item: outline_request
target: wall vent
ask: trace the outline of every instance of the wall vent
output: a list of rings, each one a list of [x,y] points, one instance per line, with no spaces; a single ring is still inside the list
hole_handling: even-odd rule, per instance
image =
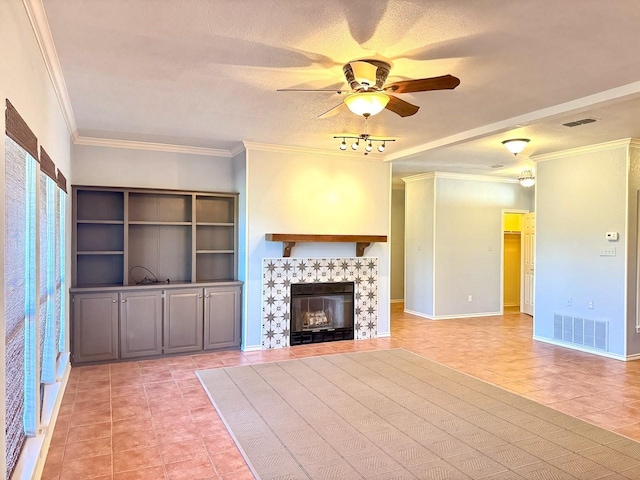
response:
[[[569,127],[575,127],[591,123],[596,122],[596,119],[592,118],[586,118],[578,120],[570,122],[564,123],[563,124],[564,126]]]
[[[604,321],[587,319],[558,314],[554,314],[554,339],[569,343],[604,351],[608,351],[608,321]]]

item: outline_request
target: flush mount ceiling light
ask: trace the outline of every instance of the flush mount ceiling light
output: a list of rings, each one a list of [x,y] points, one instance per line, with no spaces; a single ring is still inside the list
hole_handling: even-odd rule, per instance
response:
[[[535,177],[533,171],[530,169],[524,169],[517,178],[521,185],[525,187],[532,187],[535,183]]]
[[[389,96],[382,92],[370,91],[365,91],[348,95],[343,101],[354,114],[364,116],[365,118],[380,113],[386,106],[389,101]]]
[[[357,136],[348,135],[336,136],[332,138],[338,139],[342,139],[342,141],[339,145],[340,150],[346,150],[346,139],[354,139],[354,141],[351,145],[351,147],[354,151],[359,148],[361,139],[365,144],[365,150],[364,154],[367,155],[372,152],[375,146],[375,143],[379,143],[376,150],[381,153],[386,149],[386,142],[395,142],[395,139],[383,138],[376,138],[372,137],[368,134],[361,134]]]
[[[515,155],[517,155],[522,152],[527,145],[531,141],[528,139],[510,139],[502,142],[502,143],[509,151]]]

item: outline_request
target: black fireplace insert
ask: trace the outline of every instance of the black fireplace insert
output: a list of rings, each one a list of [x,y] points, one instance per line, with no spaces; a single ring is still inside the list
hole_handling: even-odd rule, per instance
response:
[[[354,338],[354,282],[327,282],[325,283],[304,283],[291,285],[291,331],[290,344],[294,345],[342,340],[349,340]]]

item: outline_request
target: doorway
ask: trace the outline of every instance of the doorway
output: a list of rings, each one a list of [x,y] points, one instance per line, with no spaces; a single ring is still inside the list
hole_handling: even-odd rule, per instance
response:
[[[523,312],[533,316],[533,260],[532,256],[533,248],[533,234],[532,227],[534,223],[532,214],[525,210],[502,210],[502,244],[501,267],[501,310],[503,314]]]

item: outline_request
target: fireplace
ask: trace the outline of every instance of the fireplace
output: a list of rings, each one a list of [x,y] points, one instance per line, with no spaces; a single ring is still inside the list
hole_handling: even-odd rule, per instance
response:
[[[323,282],[321,283],[303,283],[291,284],[291,329],[290,344],[294,345],[342,340],[350,340],[354,338],[354,282]]]
[[[353,284],[353,340],[360,340],[378,338],[378,259],[374,257],[333,257],[331,258],[263,258],[262,275],[262,348],[267,349],[287,347],[294,344],[292,337],[293,326],[292,321],[292,285],[329,284],[339,282],[348,282]],[[331,333],[327,328],[321,337],[339,339],[340,333]],[[301,335],[296,334],[296,342],[301,343]],[[307,323],[314,321],[308,318]],[[307,331],[304,336],[310,337]],[[320,336],[317,331],[316,337]]]

